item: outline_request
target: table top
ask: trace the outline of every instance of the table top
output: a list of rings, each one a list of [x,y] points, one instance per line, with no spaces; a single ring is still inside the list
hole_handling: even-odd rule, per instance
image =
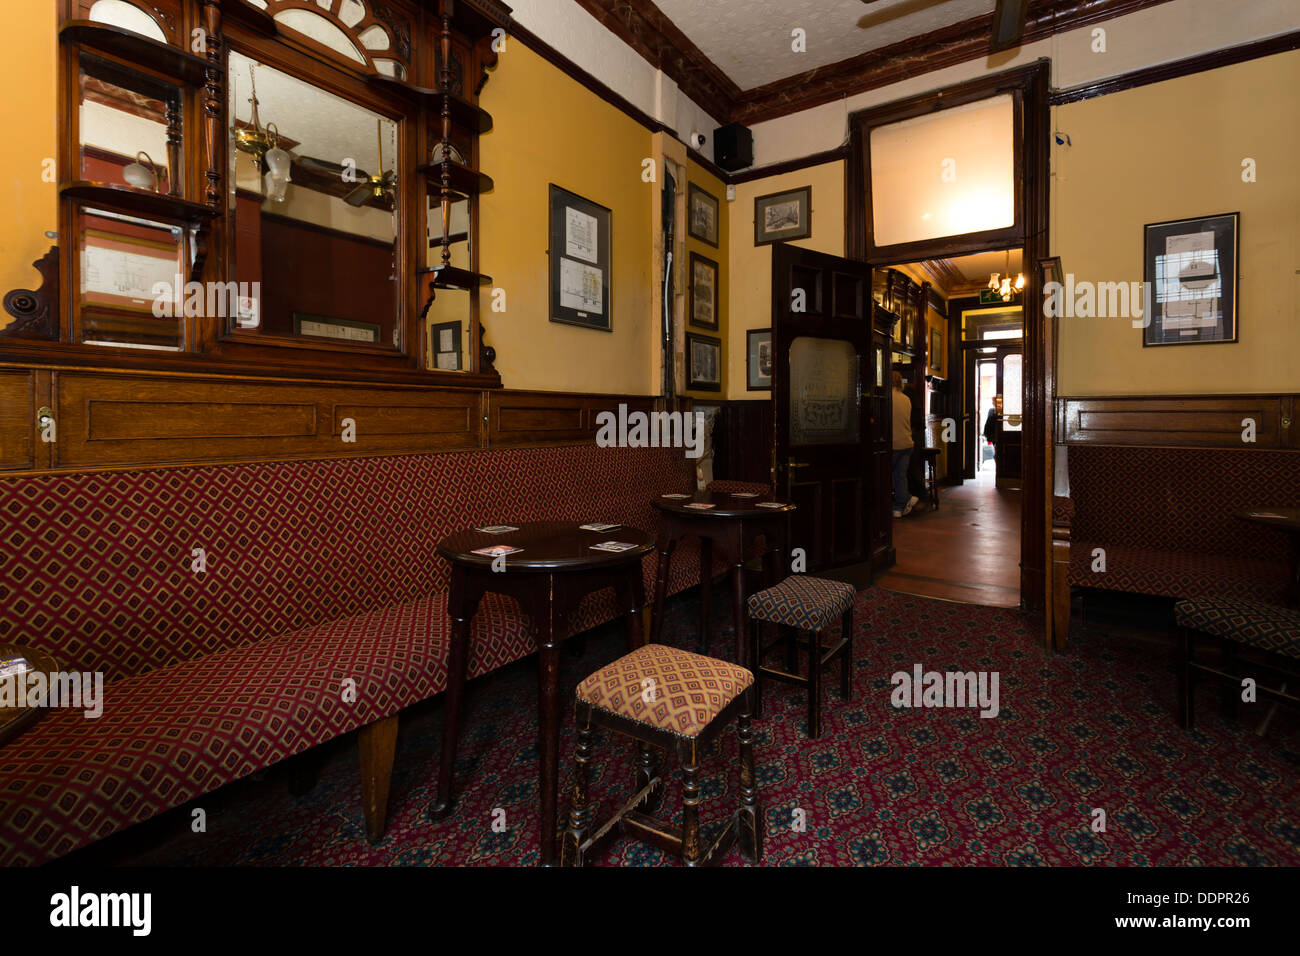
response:
[[[0,707],[0,747],[18,736],[26,727],[40,718],[49,709],[44,707],[23,707]],[[0,659],[9,658],[16,656],[24,658],[34,671],[48,673],[58,670],[58,665],[53,657],[39,649],[12,644],[0,644]]]
[[[642,530],[624,525],[598,531],[581,529],[580,524],[597,523],[600,519],[590,522],[528,522],[515,525],[516,530],[498,533],[469,529],[450,536],[438,544],[437,552],[450,561],[469,567],[489,568],[494,560],[491,555],[476,554],[474,550],[506,545],[523,549],[504,556],[508,570],[542,572],[584,570],[618,565],[639,559],[654,550],[655,538]],[[630,549],[619,551],[597,550],[592,546],[607,542],[618,542],[634,545]]]
[[[757,518],[791,512],[797,508],[794,504],[781,501],[768,493],[749,497],[727,492],[698,492],[692,496],[684,498],[672,498],[661,495],[651,500],[654,507],[665,512],[693,517],[714,518]],[[759,506],[763,503],[779,502],[780,507],[769,507]],[[711,504],[712,508],[692,508],[692,504]]]
[[[1261,508],[1237,513],[1239,518],[1260,523],[1294,533],[1300,533],[1300,508],[1278,507],[1280,508]]]

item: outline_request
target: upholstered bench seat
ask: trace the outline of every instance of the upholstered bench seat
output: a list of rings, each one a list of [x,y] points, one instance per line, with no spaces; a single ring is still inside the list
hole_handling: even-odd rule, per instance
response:
[[[853,607],[856,594],[854,587],[844,582],[794,575],[774,586],[751,595],[748,601],[748,614],[754,620],[785,625],[807,631],[820,631],[831,625],[845,612]]]
[[[577,699],[597,709],[682,737],[695,738],[737,697],[753,683],[753,673],[736,665],[665,645],[649,644],[636,650],[590,675],[576,688]]]
[[[1178,626],[1287,656],[1300,658],[1300,610],[1255,602],[1208,598],[1178,601],[1175,606],[1175,619]]]
[[[1069,585],[1175,598],[1189,598],[1207,596],[1266,602],[1283,600],[1287,583],[1287,565],[1272,560],[1185,550],[1173,550],[1080,540],[1071,541],[1069,570],[1067,576]],[[1105,553],[1105,571],[1093,571],[1094,549],[1101,547]]]

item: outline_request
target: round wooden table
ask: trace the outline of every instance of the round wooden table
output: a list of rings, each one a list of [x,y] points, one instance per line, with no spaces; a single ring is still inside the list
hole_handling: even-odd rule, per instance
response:
[[[0,747],[9,743],[47,712],[48,707],[0,707]],[[15,657],[23,657],[27,662],[31,671],[49,674],[60,669],[57,661],[50,655],[38,649],[14,644],[0,644],[0,661]],[[1,682],[7,678],[0,678]]]
[[[612,586],[626,618],[628,651],[643,644],[640,612],[645,600],[641,559],[655,547],[651,534],[625,526],[602,531],[582,530],[577,522],[538,522],[520,524],[515,532],[491,533],[470,529],[440,541],[436,551],[450,562],[452,570],[447,605],[451,626],[444,730],[436,802],[428,809],[432,819],[441,819],[451,812],[453,773],[460,723],[472,620],[483,596],[490,591],[515,598],[531,621],[540,659],[538,684],[539,738],[540,853],[542,866],[555,864],[560,710],[558,677],[560,644],[564,641],[569,617],[586,595]],[[498,560],[475,550],[508,544],[523,549]],[[612,541],[633,545],[618,552],[593,549],[593,545]]]
[[[714,547],[718,549],[730,566],[736,641],[736,663],[747,667],[747,642],[744,638],[746,618],[744,584],[744,564],[759,539],[763,539],[770,585],[780,574],[780,568],[787,545],[787,516],[796,506],[764,494],[751,496],[724,492],[700,492],[687,498],[660,496],[651,501],[664,517],[658,548],[658,561],[651,641],[657,643],[661,632],[667,581],[672,555],[678,541],[693,534],[700,540],[700,645],[707,644],[709,632],[709,596]]]
[[[1281,508],[1263,508],[1237,513],[1239,518],[1272,527],[1288,533],[1292,536],[1293,548],[1293,563],[1291,579],[1288,586],[1287,599],[1290,606],[1300,608],[1300,508],[1279,507]]]

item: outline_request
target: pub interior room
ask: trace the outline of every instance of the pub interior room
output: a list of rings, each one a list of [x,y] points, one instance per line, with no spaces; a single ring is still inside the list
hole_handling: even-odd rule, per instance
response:
[[[32,871],[293,867],[1283,867],[1300,865],[1300,272],[1300,5],[1286,0],[441,0],[8,0],[0,65],[7,132],[0,248],[0,860],[7,880]]]

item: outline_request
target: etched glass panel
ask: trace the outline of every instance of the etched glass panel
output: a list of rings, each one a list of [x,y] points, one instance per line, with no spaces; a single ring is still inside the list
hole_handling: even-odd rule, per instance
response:
[[[303,9],[289,9],[276,13],[275,18],[281,25],[289,28],[327,47],[356,62],[364,64],[366,60],[351,40],[338,26],[321,16]]]
[[[125,29],[161,42],[167,42],[167,38],[160,26],[151,16],[138,7],[124,0],[98,0],[91,6],[88,16],[89,20]]]
[[[859,441],[860,388],[859,357],[852,344],[846,340],[798,337],[791,344],[789,352],[790,370],[789,379],[790,445],[855,444]]]

